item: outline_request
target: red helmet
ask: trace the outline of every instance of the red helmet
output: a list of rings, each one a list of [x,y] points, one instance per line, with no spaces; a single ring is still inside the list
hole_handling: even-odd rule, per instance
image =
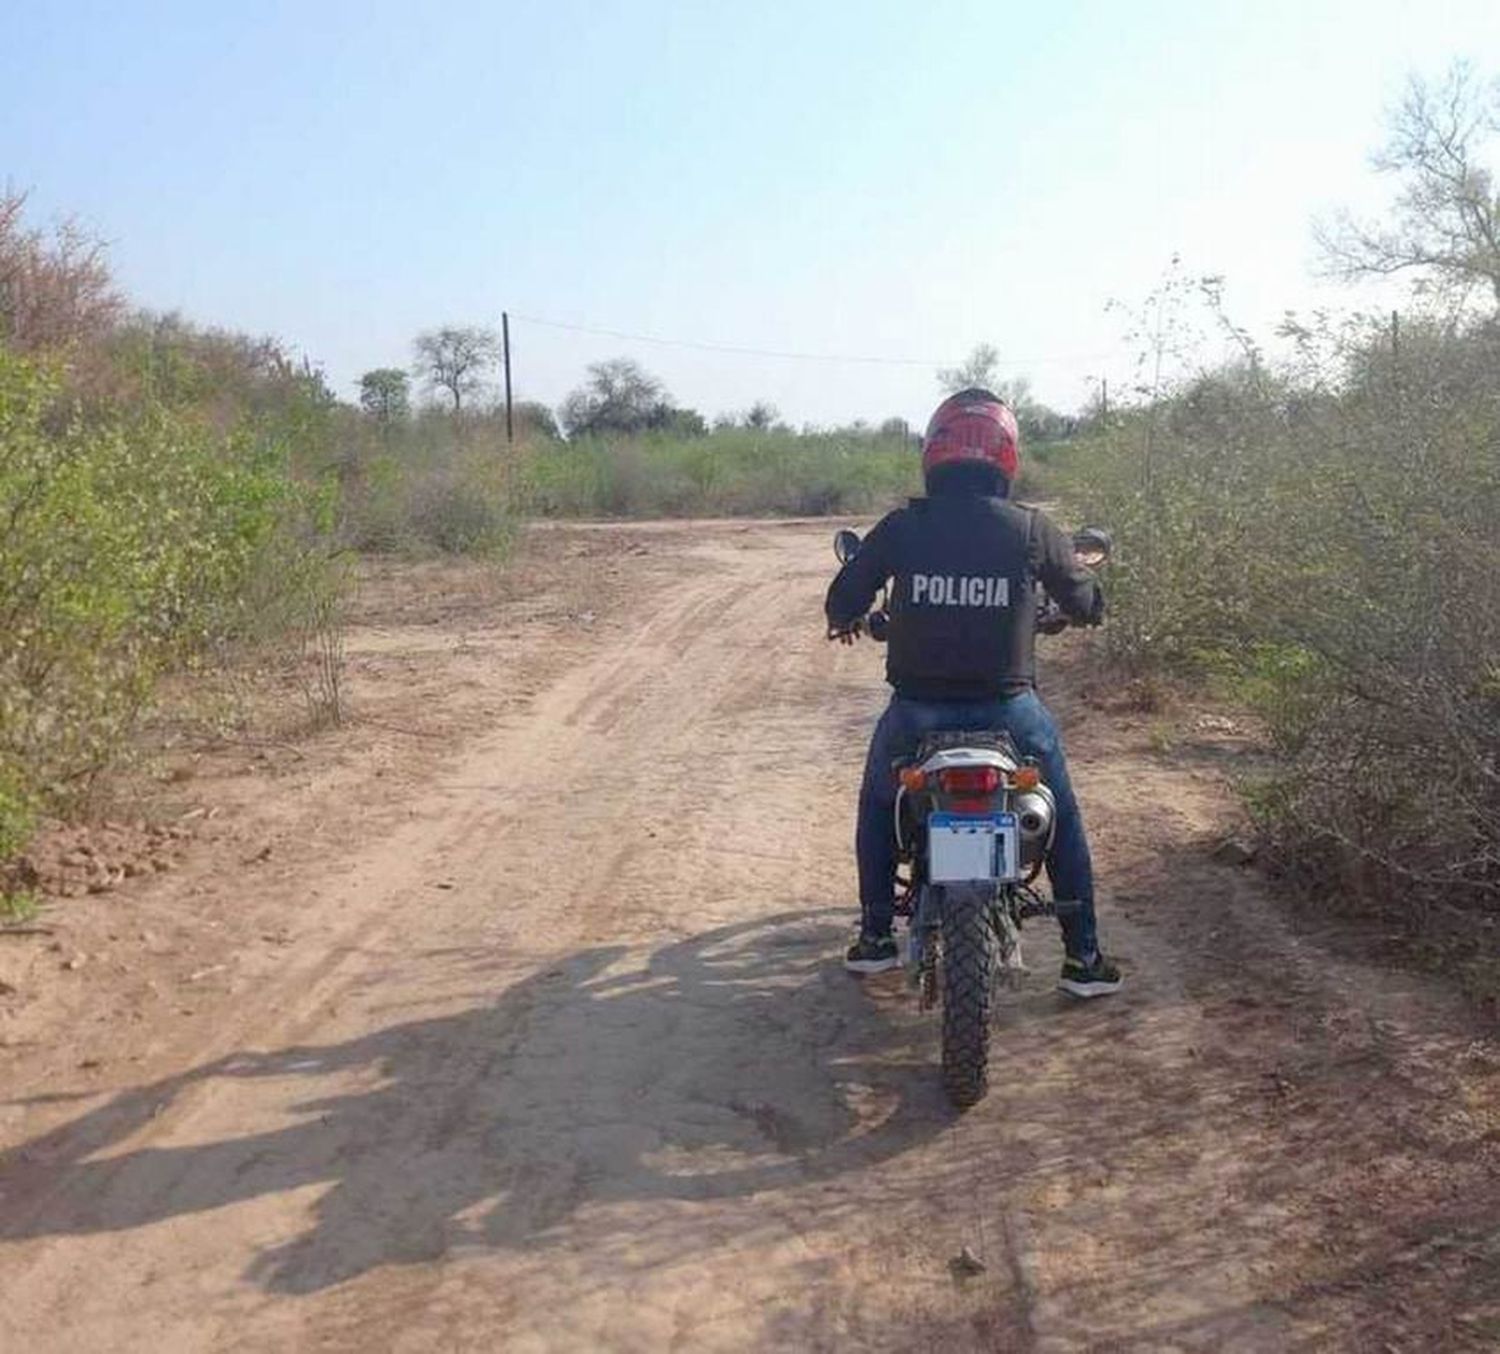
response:
[[[1019,436],[1017,423],[1011,409],[998,397],[985,389],[971,388],[950,396],[934,412],[927,428],[923,444],[922,461],[924,476],[939,465],[975,460],[995,467],[1007,482],[1014,482],[1019,469]]]

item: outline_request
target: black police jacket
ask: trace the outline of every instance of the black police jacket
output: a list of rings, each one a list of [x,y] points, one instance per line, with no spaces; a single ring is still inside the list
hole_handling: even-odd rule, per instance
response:
[[[881,585],[892,578],[887,677],[898,696],[936,702],[992,699],[1029,690],[1035,685],[1036,581],[1074,621],[1098,620],[1104,600],[1096,577],[1076,562],[1071,542],[1041,511],[992,497],[948,495],[912,500],[886,516],[869,532],[856,556],[845,564],[829,588],[825,608],[830,625],[843,628],[868,611]]]

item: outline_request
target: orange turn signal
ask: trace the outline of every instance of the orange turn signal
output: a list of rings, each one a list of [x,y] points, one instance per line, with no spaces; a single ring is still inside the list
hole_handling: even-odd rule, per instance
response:
[[[901,770],[899,774],[900,783],[907,792],[912,793],[920,792],[925,789],[927,780],[926,773],[919,767],[906,767]]]
[[[1030,791],[1036,789],[1040,782],[1040,776],[1037,768],[1028,766],[1017,769],[1009,779],[1009,788],[1016,791]]]

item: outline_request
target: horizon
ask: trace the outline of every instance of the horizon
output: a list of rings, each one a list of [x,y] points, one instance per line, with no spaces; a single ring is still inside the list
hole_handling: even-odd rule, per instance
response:
[[[1436,76],[1461,56],[1491,75],[1500,63],[1500,23],[1491,4],[1462,0],[1411,14],[1392,0],[1209,14],[1179,0],[1152,6],[1119,33],[1105,5],[1073,4],[1047,14],[970,3],[870,5],[856,29],[840,5],[775,6],[727,21],[662,5],[456,6],[441,33],[399,6],[274,7],[255,23],[174,3],[95,10],[81,27],[74,9],[20,14],[0,66],[1,173],[28,195],[34,224],[73,214],[112,242],[110,260],[131,303],[211,326],[273,336],[320,367],[343,400],[365,369],[409,365],[414,334],[446,323],[512,326],[516,397],[556,406],[599,359],[631,357],[663,382],[675,402],[714,417],[766,400],[795,426],[924,419],[937,397],[936,369],[994,343],[1006,378],[1026,377],[1037,399],[1067,413],[1087,403],[1100,379],[1123,391],[1135,363],[1121,307],[1138,307],[1176,256],[1185,275],[1223,275],[1228,314],[1264,343],[1284,310],[1371,310],[1404,290],[1334,286],[1313,276],[1312,220],[1343,206],[1370,215],[1389,198],[1368,157],[1384,138],[1384,112],[1412,73]]]

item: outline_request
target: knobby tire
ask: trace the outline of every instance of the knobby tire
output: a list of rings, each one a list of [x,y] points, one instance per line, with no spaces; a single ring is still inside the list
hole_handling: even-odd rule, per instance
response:
[[[945,889],[941,901],[942,973],[942,1074],[945,1091],[956,1108],[965,1109],[977,1103],[987,1092],[995,941],[989,918],[990,892],[984,887],[956,887]]]

